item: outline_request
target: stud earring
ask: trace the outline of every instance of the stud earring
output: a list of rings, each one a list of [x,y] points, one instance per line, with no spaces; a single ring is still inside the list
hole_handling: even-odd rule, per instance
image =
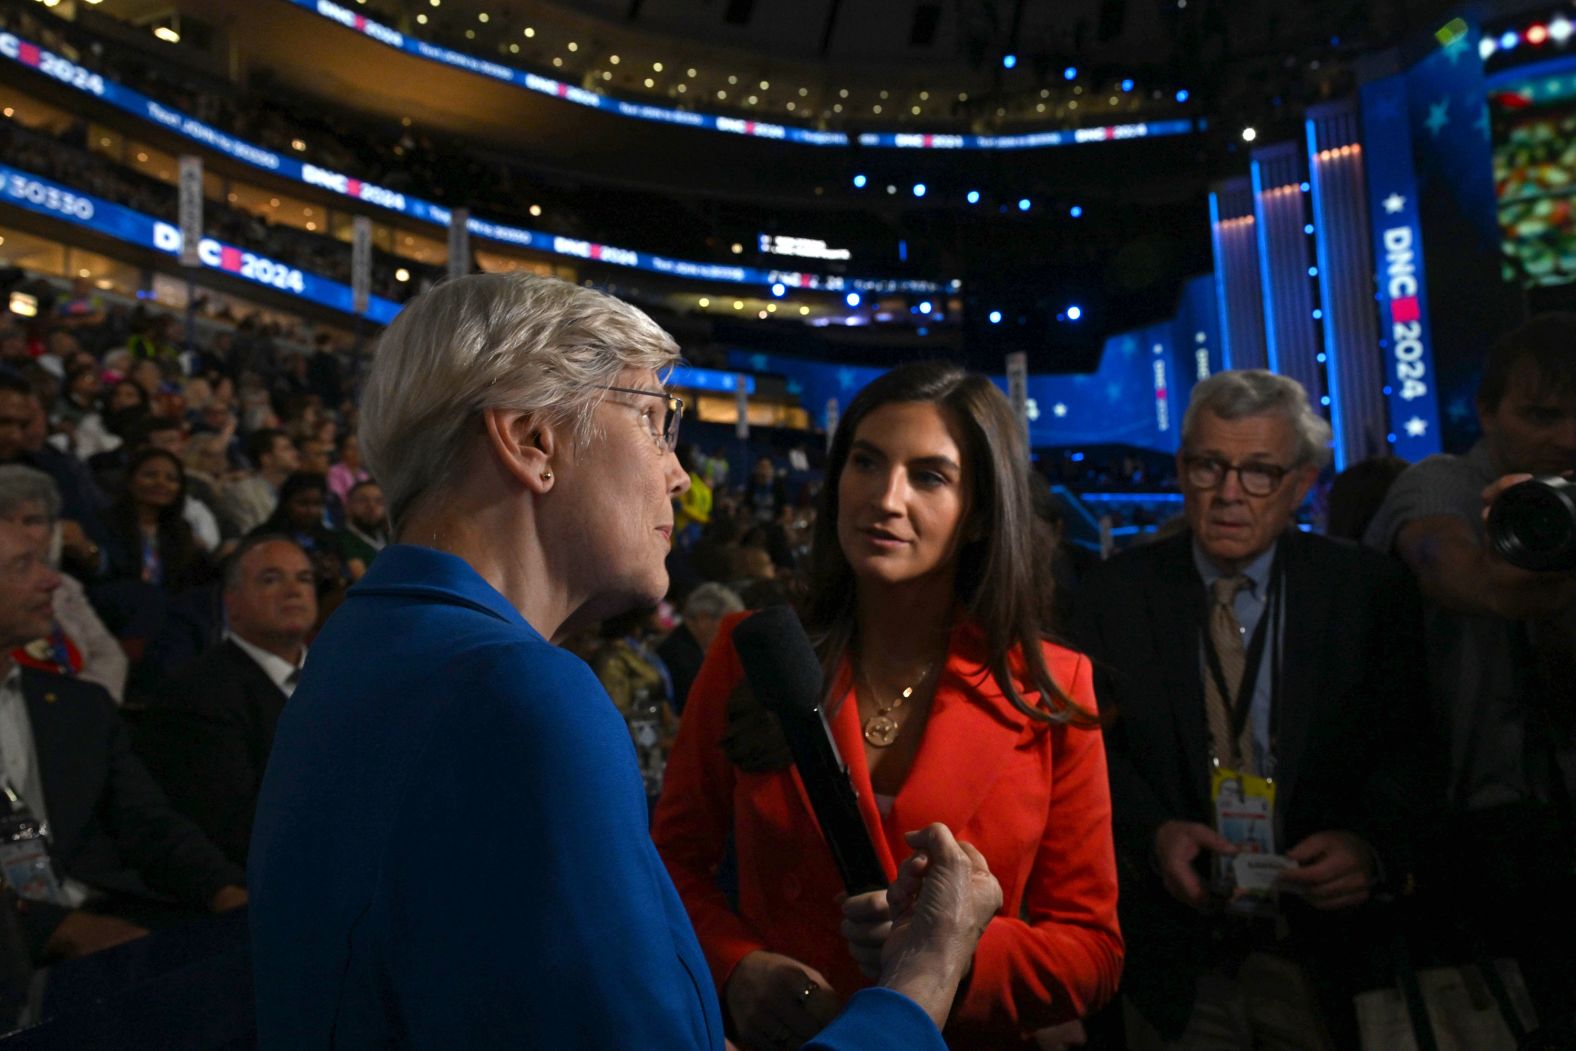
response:
[[[550,482],[553,478],[553,474],[550,470],[542,471],[541,478],[542,482]]]

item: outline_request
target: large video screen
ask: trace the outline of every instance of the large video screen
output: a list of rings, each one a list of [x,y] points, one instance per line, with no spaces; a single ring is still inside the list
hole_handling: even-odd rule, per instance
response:
[[[1576,282],[1576,98],[1536,104],[1520,91],[1501,91],[1490,96],[1495,133],[1494,168],[1505,280],[1527,288]]]

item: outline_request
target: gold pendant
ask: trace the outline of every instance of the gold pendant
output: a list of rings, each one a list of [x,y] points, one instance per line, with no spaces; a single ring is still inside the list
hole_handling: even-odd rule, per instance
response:
[[[863,736],[874,747],[886,747],[892,744],[898,735],[900,727],[896,720],[885,714],[877,714],[865,722],[863,729]]]

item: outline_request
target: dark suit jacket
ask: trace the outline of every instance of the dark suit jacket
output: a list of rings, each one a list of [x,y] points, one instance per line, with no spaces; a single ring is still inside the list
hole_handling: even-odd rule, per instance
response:
[[[197,823],[234,863],[245,866],[258,791],[272,746],[275,727],[287,699],[262,668],[235,643],[227,639],[191,663],[173,679],[163,703],[143,713],[134,736],[140,753],[176,808]]]
[[[244,872],[226,859],[195,825],[175,811],[134,753],[126,730],[110,696],[96,684],[31,669],[22,669],[22,682],[48,811],[52,854],[64,874],[105,892],[146,898],[158,893],[203,909],[222,886],[244,884]],[[29,905],[23,925],[37,952],[66,913],[63,909]]]
[[[1283,830],[1282,850],[1317,832],[1341,828],[1356,833],[1376,849],[1387,884],[1398,889],[1409,883],[1423,817],[1436,808],[1423,692],[1420,607],[1411,578],[1397,562],[1355,545],[1294,531],[1284,535],[1285,628],[1279,714],[1277,807]],[[1217,958],[1209,950],[1226,922],[1201,915],[1169,897],[1152,865],[1155,832],[1173,818],[1213,825],[1208,782],[1208,735],[1200,654],[1200,624],[1207,597],[1192,557],[1192,533],[1128,551],[1093,569],[1081,584],[1073,636],[1096,665],[1096,691],[1106,731],[1121,885],[1121,920],[1129,946],[1124,987],[1154,1024],[1173,1039],[1188,1019],[1197,973]],[[1360,955],[1362,912],[1318,913],[1284,896],[1295,954],[1314,964]]]

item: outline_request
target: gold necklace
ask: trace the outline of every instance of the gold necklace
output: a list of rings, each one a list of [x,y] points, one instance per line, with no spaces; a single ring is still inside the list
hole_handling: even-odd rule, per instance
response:
[[[904,705],[927,679],[935,664],[931,661],[914,684],[903,689],[897,697],[883,705],[877,701],[877,711],[863,723],[863,735],[867,742],[875,747],[888,747],[895,741],[900,729],[899,722],[889,714]],[[864,679],[872,697],[877,694],[874,685],[867,673]]]

